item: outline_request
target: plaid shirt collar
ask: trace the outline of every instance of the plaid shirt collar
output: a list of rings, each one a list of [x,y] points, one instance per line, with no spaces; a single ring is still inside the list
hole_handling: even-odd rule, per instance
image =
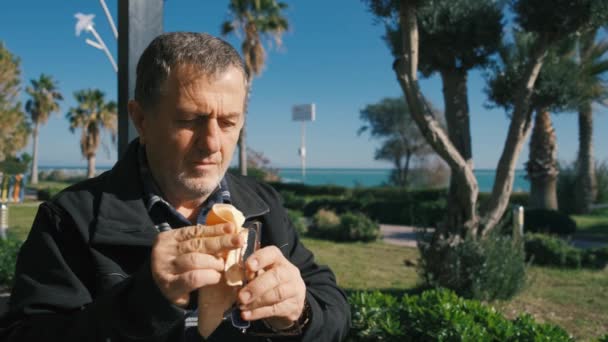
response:
[[[147,209],[157,228],[161,231],[190,225],[193,224],[180,213],[168,202],[163,197],[160,189],[153,178],[149,168],[144,146],[140,144],[138,152],[138,158],[141,178],[143,185],[144,197]],[[231,203],[231,198],[225,177],[223,177],[220,182],[216,190],[202,203],[200,212],[195,223],[204,225],[207,214],[213,205],[217,203]]]

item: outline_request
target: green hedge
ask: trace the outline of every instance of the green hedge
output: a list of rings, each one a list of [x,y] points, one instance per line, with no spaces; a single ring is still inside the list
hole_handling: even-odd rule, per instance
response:
[[[9,234],[6,240],[0,239],[0,284],[9,286],[12,286],[14,279],[15,270],[17,255],[22,244],[22,241],[21,241]]]
[[[445,217],[447,206],[447,189],[434,189],[409,191],[403,188],[391,187],[348,188],[336,186],[311,186],[298,183],[270,183],[273,187],[283,195],[285,208],[302,211],[305,216],[311,217],[321,209],[330,210],[339,214],[347,212],[360,212],[374,220],[382,223],[391,224],[427,226],[434,226]],[[511,203],[527,206],[528,198],[528,193],[514,193],[511,197]],[[479,203],[483,203],[489,196],[489,193],[479,193]]]
[[[478,301],[462,299],[449,290],[440,289],[426,291],[419,295],[404,295],[400,298],[393,295],[379,292],[356,292],[349,296],[352,314],[352,327],[346,341],[504,341],[573,341],[566,331],[555,325],[537,323],[530,315],[522,315],[513,320],[508,320],[494,309],[484,305]]]
[[[524,228],[526,232],[545,233],[563,235],[570,235],[575,233],[577,228],[576,222],[567,215],[554,210],[536,209],[524,210]]]
[[[527,260],[531,260],[534,264],[545,266],[552,266],[572,268],[582,268],[580,267],[602,269],[608,264],[608,247],[588,249],[582,249],[571,246],[563,239],[543,234],[526,234],[525,239],[525,248]]]

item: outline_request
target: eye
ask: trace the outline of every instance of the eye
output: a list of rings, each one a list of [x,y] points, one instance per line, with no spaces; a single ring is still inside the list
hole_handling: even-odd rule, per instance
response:
[[[236,120],[232,119],[221,119],[217,121],[219,122],[220,127],[226,128],[230,128],[236,126],[237,123]]]

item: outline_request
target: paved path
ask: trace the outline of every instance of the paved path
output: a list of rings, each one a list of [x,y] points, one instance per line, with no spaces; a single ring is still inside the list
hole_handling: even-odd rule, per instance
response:
[[[416,233],[417,227],[384,224],[380,224],[380,228],[383,241],[389,244],[410,247],[417,247],[416,238]],[[576,240],[569,240],[570,244],[579,248],[596,248],[608,246],[608,243],[600,241],[586,240],[578,239]]]
[[[383,240],[387,243],[395,245],[411,247],[416,247],[416,227],[384,224],[380,224],[380,228]]]

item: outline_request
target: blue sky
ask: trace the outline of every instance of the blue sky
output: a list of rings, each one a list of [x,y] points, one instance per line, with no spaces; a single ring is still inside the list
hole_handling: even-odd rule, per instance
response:
[[[349,167],[374,168],[391,167],[387,162],[374,161],[373,156],[378,143],[367,136],[357,136],[356,132],[362,123],[359,119],[359,111],[368,104],[374,103],[387,96],[400,96],[401,92],[391,68],[392,58],[381,37],[383,28],[373,24],[373,19],[361,2],[341,0],[331,1],[310,0],[306,1],[285,1],[290,5],[287,14],[291,27],[284,37],[282,48],[270,50],[267,67],[261,77],[255,79],[248,118],[249,146],[264,153],[276,167],[296,167],[300,164],[297,152],[300,139],[300,124],[291,121],[291,107],[295,104],[315,102],[317,109],[317,121],[307,125],[307,165],[311,167]],[[116,56],[116,43],[99,2],[95,0],[67,0],[61,1],[22,0],[3,3],[0,13],[0,38],[12,52],[21,58],[23,86],[44,72],[55,77],[65,97],[60,113],[54,115],[41,130],[39,165],[60,165],[73,166],[86,164],[80,154],[78,133],[70,134],[64,114],[74,105],[73,91],[86,88],[100,88],[111,99],[116,100],[116,76],[104,53],[85,44],[85,38],[93,38],[84,32],[79,38],[75,34],[75,13],[95,14],[95,27]],[[477,168],[495,168],[505,140],[508,123],[503,110],[489,110],[483,107],[486,100],[483,90],[485,82],[478,71],[469,76],[469,93],[474,162]],[[200,31],[218,35],[221,22],[227,18],[227,1],[193,0],[168,0],[165,5],[164,31]],[[578,137],[576,114],[559,114],[553,117],[558,139],[559,160],[571,161],[576,157]],[[598,160],[608,160],[608,143],[600,138],[608,131],[608,114],[604,108],[597,108],[595,122],[595,155]],[[441,82],[435,77],[422,82],[423,91],[438,109],[443,109]],[[116,159],[115,149],[106,136],[109,153],[99,150],[97,165],[111,165]],[[527,142],[518,161],[518,168],[527,161]],[[116,21],[116,0],[106,0]],[[234,36],[227,40],[239,48],[240,42]],[[31,153],[31,145],[25,149]]]

